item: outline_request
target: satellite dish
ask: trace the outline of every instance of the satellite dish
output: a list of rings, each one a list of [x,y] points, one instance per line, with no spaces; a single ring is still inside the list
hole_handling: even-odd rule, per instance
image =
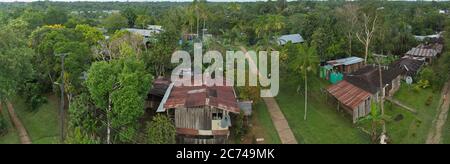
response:
[[[413,83],[413,80],[411,76],[407,76],[406,78],[406,82],[409,86],[410,85]]]

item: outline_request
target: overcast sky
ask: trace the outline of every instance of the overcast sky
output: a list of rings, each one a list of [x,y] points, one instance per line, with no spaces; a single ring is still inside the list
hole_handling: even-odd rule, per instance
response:
[[[164,1],[179,2],[185,2],[194,1],[192,0],[129,0],[127,1],[134,2],[136,1],[141,2],[145,1],[152,2],[160,2]],[[268,1],[266,0],[208,0],[206,1],[215,2],[246,2],[263,1]],[[128,0],[49,0],[52,1],[90,1],[102,1],[106,2],[117,1],[125,2]],[[25,2],[38,1],[40,0],[0,0],[0,2],[17,2],[15,1],[21,2]],[[434,0],[437,1],[449,1],[447,0]],[[406,1],[416,1],[414,0],[403,0]],[[433,1],[431,0],[424,0],[427,1]],[[291,1],[293,0],[289,0],[287,1]]]
[[[164,1],[179,2],[189,2],[194,0],[129,0],[127,1],[134,2],[146,2],[144,1],[153,2],[160,2]],[[206,1],[215,2],[246,2],[263,1],[268,1],[266,0],[208,0]],[[114,2],[118,1],[125,2],[128,0],[49,0],[52,1],[104,1],[109,2],[114,1]],[[0,0],[0,2],[17,2],[15,1],[23,2],[40,1],[38,0]]]

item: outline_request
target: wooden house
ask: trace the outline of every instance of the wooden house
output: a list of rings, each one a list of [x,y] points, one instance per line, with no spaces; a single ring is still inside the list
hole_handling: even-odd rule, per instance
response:
[[[153,81],[153,83],[152,87],[147,96],[146,105],[146,109],[157,109],[165,94],[171,83],[170,79],[165,77],[159,77]]]
[[[176,128],[177,138],[177,143],[192,144],[222,144],[226,143],[230,134],[229,127],[231,127],[231,115],[240,113],[234,89],[228,86],[208,86],[204,85],[200,86],[173,86],[173,82],[169,87],[157,111],[158,112],[165,112],[174,122]]]
[[[364,67],[364,59],[357,57],[347,57],[349,58],[344,58],[340,59],[327,61],[327,64],[331,66],[338,72],[345,74],[351,73],[358,70],[363,67]]]
[[[370,93],[352,84],[345,80],[338,83],[327,88],[328,93],[334,97],[337,102],[338,106],[338,110],[340,110],[340,106],[347,113],[351,115],[354,123],[361,117],[364,117],[370,113],[371,100],[373,99],[373,95]]]
[[[354,124],[360,117],[366,117],[370,112],[370,105],[371,101],[379,101],[380,97],[381,98],[393,96],[397,92],[400,87],[401,83],[402,74],[407,73],[400,67],[393,67],[389,70],[388,67],[381,67],[381,77],[379,67],[375,66],[369,65],[354,72],[345,76],[343,81],[340,82],[327,88],[327,92],[338,101],[338,106],[342,106],[346,111],[348,113],[352,115]]]
[[[418,46],[413,48],[406,53],[405,56],[412,58],[420,59],[424,59],[426,62],[431,63],[432,63],[434,59],[438,57],[442,52],[443,48],[443,45],[438,43],[434,43],[436,44],[430,44],[426,45],[422,44]]]

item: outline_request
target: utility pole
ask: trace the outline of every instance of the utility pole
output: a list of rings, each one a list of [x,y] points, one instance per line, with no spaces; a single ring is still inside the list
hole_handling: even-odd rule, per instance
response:
[[[380,106],[381,110],[382,124],[382,136],[384,137],[386,134],[386,126],[384,118],[384,102],[385,94],[382,75],[381,63],[381,59],[386,57],[388,56],[374,54],[372,55],[375,57],[377,64],[378,62],[379,80],[380,94]],[[384,142],[383,140],[382,142]]]
[[[61,59],[61,74],[60,93],[61,99],[59,115],[60,119],[60,142],[63,143],[64,141],[65,136],[64,133],[64,121],[65,113],[64,109],[65,105],[64,90],[65,90],[64,85],[65,87],[64,80],[64,61],[65,57],[69,54],[65,53],[60,53],[62,54],[57,54],[54,56],[59,56]]]

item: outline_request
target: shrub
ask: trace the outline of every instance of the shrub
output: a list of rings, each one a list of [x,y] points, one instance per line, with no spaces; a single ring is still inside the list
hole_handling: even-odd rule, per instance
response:
[[[426,106],[430,106],[431,105],[433,100],[433,96],[431,96],[433,95],[429,96],[425,103]]]
[[[241,137],[246,134],[248,130],[244,123],[244,113],[242,112],[235,118],[233,130],[236,137],[240,138]]]
[[[8,130],[8,125],[6,121],[6,120],[0,112],[0,136],[2,136],[6,134]]]
[[[30,82],[28,84],[27,82],[21,90],[21,95],[25,98],[25,102],[31,111],[35,111],[36,110],[42,105],[46,103],[47,103],[47,98],[41,95],[41,88],[40,88],[38,83]]]
[[[153,119],[151,123],[149,123],[148,134],[148,143],[153,144],[174,144],[176,141],[176,129],[172,122],[167,116],[163,115],[156,115]]]

